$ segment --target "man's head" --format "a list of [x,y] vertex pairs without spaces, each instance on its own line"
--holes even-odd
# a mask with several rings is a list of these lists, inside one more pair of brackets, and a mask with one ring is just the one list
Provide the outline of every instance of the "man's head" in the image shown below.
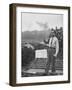
[[54,37],[55,36],[55,32],[56,31],[52,30],[51,31],[50,37]]

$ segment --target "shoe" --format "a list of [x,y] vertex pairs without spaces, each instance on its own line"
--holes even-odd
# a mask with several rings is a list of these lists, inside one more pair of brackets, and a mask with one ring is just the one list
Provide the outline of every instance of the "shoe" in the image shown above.
[[50,75],[57,75],[57,73],[55,72],[51,72]]

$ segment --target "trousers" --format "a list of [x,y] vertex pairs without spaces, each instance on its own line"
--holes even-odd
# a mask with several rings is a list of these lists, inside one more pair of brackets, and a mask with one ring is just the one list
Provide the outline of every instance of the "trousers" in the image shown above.
[[51,64],[51,71],[54,72],[55,72],[55,64],[56,58],[57,57],[53,56],[55,52],[55,49],[54,48],[50,48],[46,51],[48,51],[48,58],[46,66],[45,73],[48,74],[49,72],[50,66]]

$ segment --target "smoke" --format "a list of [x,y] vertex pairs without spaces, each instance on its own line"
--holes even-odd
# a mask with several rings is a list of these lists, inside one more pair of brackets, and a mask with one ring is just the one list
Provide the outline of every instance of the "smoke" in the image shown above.
[[36,21],[36,24],[40,26],[40,28],[42,28],[44,30],[48,30],[49,28],[49,26],[47,22],[44,23]]

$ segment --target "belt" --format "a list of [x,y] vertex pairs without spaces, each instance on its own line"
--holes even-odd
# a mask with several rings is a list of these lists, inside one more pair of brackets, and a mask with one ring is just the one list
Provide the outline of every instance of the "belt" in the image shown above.
[[55,47],[48,47],[51,48],[55,49]]

